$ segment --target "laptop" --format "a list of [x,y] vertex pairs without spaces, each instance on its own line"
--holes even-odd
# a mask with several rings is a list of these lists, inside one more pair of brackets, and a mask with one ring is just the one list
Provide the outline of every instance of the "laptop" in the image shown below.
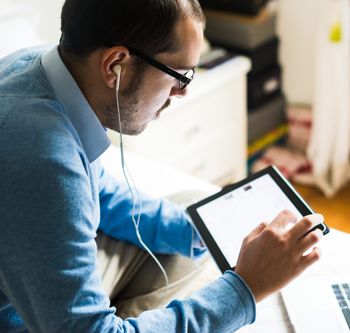
[[296,333],[350,333],[350,275],[347,276],[319,277],[311,277],[303,279],[298,279],[293,282],[282,290],[282,296],[290,319]]

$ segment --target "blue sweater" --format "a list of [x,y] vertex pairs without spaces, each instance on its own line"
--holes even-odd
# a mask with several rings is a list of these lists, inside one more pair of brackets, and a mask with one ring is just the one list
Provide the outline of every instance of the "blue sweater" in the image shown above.
[[[98,158],[109,145],[103,129],[78,87],[60,59],[56,48],[51,51],[51,58],[56,60],[53,66],[63,75],[56,80],[61,83],[61,88],[55,86],[50,68],[42,66],[42,57],[48,50],[46,46],[19,51],[0,60],[0,332],[70,332],[74,333],[85,332],[232,332],[255,320],[255,303],[253,295],[242,279],[233,272],[227,272],[219,279],[198,291],[185,300],[174,300],[163,310],[146,311],[137,318],[130,318],[124,321],[114,315],[115,311],[102,287],[100,277],[97,272],[96,246],[95,237],[98,228],[113,237],[139,245],[131,218],[132,203],[127,186],[113,178],[102,166]],[[193,251],[191,227],[175,205],[166,200],[155,200],[143,194],[143,209],[140,226],[140,232],[144,241],[153,252],[173,254],[178,253],[189,257],[199,255],[199,251]]]

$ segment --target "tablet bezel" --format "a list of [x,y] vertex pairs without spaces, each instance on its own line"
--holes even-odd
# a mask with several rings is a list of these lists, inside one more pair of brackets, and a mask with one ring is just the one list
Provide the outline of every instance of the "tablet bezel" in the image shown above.
[[[228,186],[224,188],[219,192],[195,204],[188,207],[187,210],[193,222],[195,228],[222,272],[234,268],[231,267],[204,223],[197,211],[198,208],[242,186],[247,185],[254,180],[266,174],[270,175],[272,178],[302,215],[303,216],[316,213],[312,209],[299,194],[282,174],[275,166],[270,166],[258,172],[237,183]],[[323,221],[319,228],[323,228],[323,235],[327,234],[330,230],[327,225]]]

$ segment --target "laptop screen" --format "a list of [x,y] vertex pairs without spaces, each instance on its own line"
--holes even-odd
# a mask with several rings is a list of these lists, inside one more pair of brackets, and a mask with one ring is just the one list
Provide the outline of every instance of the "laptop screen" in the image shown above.
[[[287,209],[297,214],[297,220],[302,219],[302,215],[285,194],[269,174],[266,174],[202,206],[197,208],[198,213],[216,242],[221,251],[232,268],[236,264],[243,239],[261,222],[266,222],[270,223],[282,210]],[[289,224],[286,229],[292,228],[292,224]]]

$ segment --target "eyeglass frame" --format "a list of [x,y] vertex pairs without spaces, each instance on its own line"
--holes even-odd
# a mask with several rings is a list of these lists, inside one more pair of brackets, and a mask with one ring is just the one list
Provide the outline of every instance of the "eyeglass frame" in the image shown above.
[[[179,80],[179,87],[180,91],[182,91],[191,83],[195,76],[195,68],[192,68],[193,74],[191,78],[189,78],[185,76],[189,71],[184,74],[184,75],[179,73],[173,69],[147,56],[132,48],[128,48],[129,52],[136,55],[145,61],[152,66],[173,77]],[[103,44],[107,47],[111,47],[118,46],[110,43],[105,43]],[[181,84],[182,82],[183,86],[181,88]]]

